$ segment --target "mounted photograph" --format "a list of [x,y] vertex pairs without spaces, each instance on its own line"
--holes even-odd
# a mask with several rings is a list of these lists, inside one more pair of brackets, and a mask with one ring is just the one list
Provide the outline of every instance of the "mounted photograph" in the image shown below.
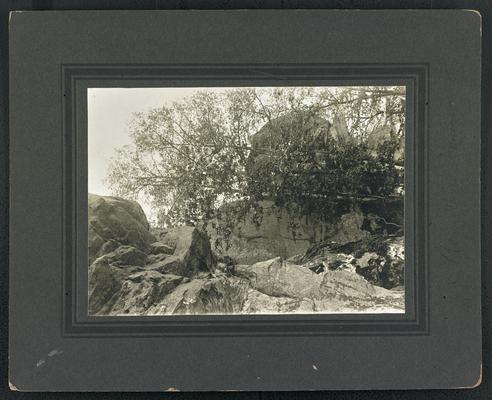
[[208,314],[360,314],[405,313],[404,177],[406,94],[405,86],[284,87],[197,87],[89,88],[87,92],[88,120],[88,308],[90,316],[130,316]]

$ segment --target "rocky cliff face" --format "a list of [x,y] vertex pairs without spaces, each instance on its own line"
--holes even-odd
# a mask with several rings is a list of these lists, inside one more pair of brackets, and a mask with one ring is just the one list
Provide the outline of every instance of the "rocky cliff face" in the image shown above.
[[[362,312],[404,312],[404,292],[397,287],[403,283],[403,238],[382,236],[374,239],[364,235],[349,243],[321,242],[294,249],[297,255],[287,260],[272,253],[264,261],[239,264],[230,258],[219,257],[213,253],[207,234],[198,228],[184,226],[159,231],[154,235],[150,233],[145,215],[138,204],[117,198],[89,195],[89,314],[94,315],[137,315],[261,313]],[[353,221],[345,223],[360,226],[356,216]]]
[[329,219],[325,221],[320,221],[301,215],[288,215],[287,211],[276,209],[272,201],[260,201],[262,219],[259,226],[252,222],[252,215],[246,215],[245,219],[234,227],[229,238],[228,247],[223,244],[224,240],[217,233],[215,229],[208,224],[207,232],[211,240],[213,251],[219,255],[231,257],[237,264],[249,264],[270,259],[279,256],[283,258],[288,258],[305,252],[314,245],[323,242],[335,242],[339,244],[369,240],[373,234],[387,234],[400,230],[403,224],[403,200],[389,201],[384,205],[368,202],[357,205],[340,204],[340,208],[346,211],[335,214]]

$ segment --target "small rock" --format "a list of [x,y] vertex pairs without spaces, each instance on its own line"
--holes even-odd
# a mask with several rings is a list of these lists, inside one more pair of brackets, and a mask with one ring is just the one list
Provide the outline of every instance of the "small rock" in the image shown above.
[[138,249],[134,247],[125,245],[119,247],[114,251],[103,256],[110,264],[120,266],[126,265],[131,266],[142,266],[146,264],[147,255]]
[[173,274],[178,275],[185,276],[188,271],[181,258],[176,256],[168,256],[162,260],[146,266],[147,269],[157,271],[164,274]]
[[325,271],[325,265],[323,263],[319,263],[309,267],[310,268],[308,269],[317,274],[319,274]]
[[170,255],[174,253],[174,247],[172,247],[168,245],[161,242],[155,242],[150,245],[150,253],[153,254],[166,254]]
[[365,268],[369,267],[370,262],[373,261],[380,259],[379,255],[373,252],[365,252],[356,262],[359,267],[364,269]]
[[170,255],[160,253],[162,254],[152,254],[148,255],[147,260],[147,264],[153,264],[164,260],[170,256]]
[[103,246],[101,247],[100,254],[103,255],[112,252],[122,245],[121,243],[115,240],[111,239],[109,241],[105,242]]

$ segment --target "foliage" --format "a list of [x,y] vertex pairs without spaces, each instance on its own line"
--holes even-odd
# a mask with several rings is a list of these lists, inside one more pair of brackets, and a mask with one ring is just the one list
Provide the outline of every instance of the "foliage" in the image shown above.
[[333,202],[340,197],[356,200],[366,196],[382,197],[391,195],[402,182],[395,157],[404,131],[405,92],[400,87],[366,87],[361,88],[246,88],[217,91],[203,90],[182,101],[135,115],[130,127],[133,145],[120,149],[112,162],[107,179],[115,194],[133,198],[143,193],[149,198],[161,225],[196,224],[213,220],[214,227],[224,237],[229,236],[236,222],[249,216],[258,224],[262,221],[260,202],[266,198],[273,199],[277,208],[294,209],[321,218],[333,207]]

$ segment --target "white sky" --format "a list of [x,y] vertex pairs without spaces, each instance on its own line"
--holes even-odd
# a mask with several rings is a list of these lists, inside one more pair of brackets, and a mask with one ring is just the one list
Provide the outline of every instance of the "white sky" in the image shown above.
[[106,176],[111,158],[114,156],[116,149],[131,143],[129,135],[129,124],[135,112],[146,111],[151,108],[160,107],[181,99],[194,93],[196,88],[88,88],[88,192],[103,195],[111,195],[110,191],[103,181]]

